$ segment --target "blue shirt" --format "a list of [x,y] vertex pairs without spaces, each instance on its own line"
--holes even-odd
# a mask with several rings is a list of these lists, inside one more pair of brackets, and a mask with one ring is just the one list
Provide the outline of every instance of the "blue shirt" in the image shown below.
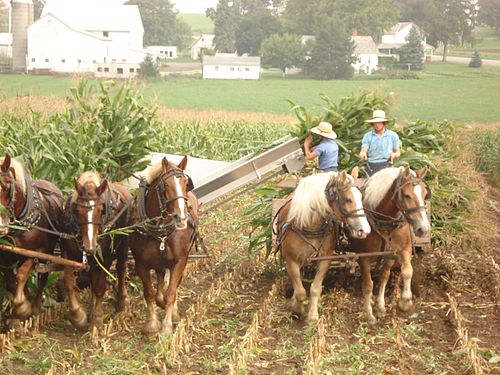
[[393,131],[386,129],[382,135],[377,135],[374,128],[363,136],[362,143],[361,147],[368,149],[368,162],[374,163],[385,162],[389,160],[391,153],[395,150],[400,148],[400,141],[398,135]]
[[319,169],[323,170],[329,168],[338,167],[338,157],[339,147],[335,141],[327,138],[323,138],[318,145],[315,150],[319,160]]

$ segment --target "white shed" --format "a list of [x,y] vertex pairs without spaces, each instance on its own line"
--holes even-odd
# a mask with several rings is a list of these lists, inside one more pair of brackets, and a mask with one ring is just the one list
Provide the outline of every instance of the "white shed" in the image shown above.
[[173,59],[177,58],[177,47],[175,46],[162,46],[152,45],[154,46],[150,46],[146,47],[146,50],[151,53],[152,56],[159,58],[169,59]]
[[98,64],[104,69],[104,64],[109,64],[108,71],[112,77],[116,73],[120,75],[116,70],[116,64],[122,64],[128,72],[133,67],[135,71],[144,58],[143,41],[143,25],[137,5],[124,5],[119,2],[110,0],[48,0],[39,19],[28,27],[28,70],[32,71],[41,70],[49,72],[87,72],[92,73],[96,72]]
[[195,42],[190,49],[190,54],[192,59],[197,61],[201,54],[202,50],[207,49],[212,50],[215,48],[214,43],[215,34],[201,34],[200,36]]
[[367,74],[370,74],[374,71],[378,69],[378,51],[377,46],[371,36],[352,36],[352,40],[355,44],[354,53],[357,59],[352,65],[356,74],[362,71]]
[[261,68],[260,61],[260,57],[248,56],[217,55],[213,56],[205,55],[203,58],[202,72],[203,70],[203,79],[242,79],[259,80]]

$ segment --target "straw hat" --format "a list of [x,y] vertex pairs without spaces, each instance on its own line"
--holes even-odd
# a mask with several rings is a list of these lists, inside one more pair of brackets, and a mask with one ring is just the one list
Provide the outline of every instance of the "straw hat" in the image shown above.
[[381,110],[374,110],[372,115],[372,119],[366,120],[364,121],[368,123],[389,122],[390,120],[385,118],[385,111]]
[[336,133],[333,131],[332,126],[330,123],[326,122],[319,122],[321,123],[317,126],[312,128],[311,131],[312,132],[321,136],[331,139],[336,139],[337,137]]

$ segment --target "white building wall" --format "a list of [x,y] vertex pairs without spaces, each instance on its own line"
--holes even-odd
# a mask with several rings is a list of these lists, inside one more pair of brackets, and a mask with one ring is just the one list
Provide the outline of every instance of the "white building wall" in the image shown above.
[[47,69],[60,72],[94,72],[95,63],[103,62],[109,50],[110,42],[73,30],[51,15],[47,15],[39,20],[28,28],[28,70],[39,69]]
[[361,54],[357,56],[357,62],[353,63],[352,66],[354,67],[355,73],[360,73],[358,72],[362,71],[367,74],[371,74],[374,71],[378,69],[378,55],[374,54]]
[[260,76],[260,66],[229,66],[203,65],[203,79],[243,79],[258,80]]

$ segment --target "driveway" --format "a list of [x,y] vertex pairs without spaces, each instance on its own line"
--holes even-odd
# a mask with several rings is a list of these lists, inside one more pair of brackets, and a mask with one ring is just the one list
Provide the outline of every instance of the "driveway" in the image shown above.
[[[471,59],[470,57],[465,57],[447,56],[447,62],[456,63],[469,64],[469,63]],[[500,67],[500,60],[482,59],[482,62],[483,66],[493,66]],[[438,55],[433,55],[432,57],[432,61],[435,62],[441,62],[442,60],[442,56]]]

